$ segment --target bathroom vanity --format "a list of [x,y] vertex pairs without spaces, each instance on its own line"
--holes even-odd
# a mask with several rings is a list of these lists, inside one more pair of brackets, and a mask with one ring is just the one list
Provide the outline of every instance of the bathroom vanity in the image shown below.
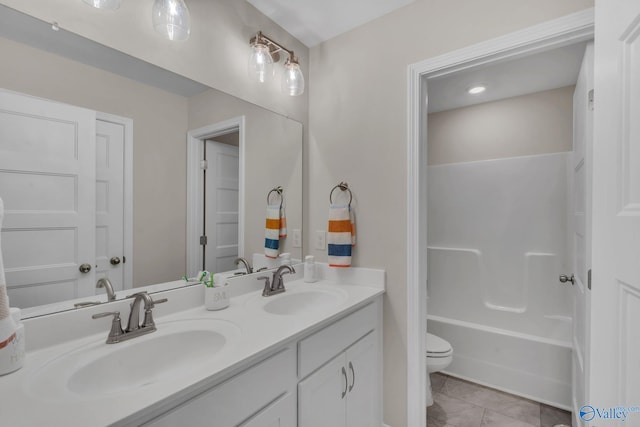
[[[384,290],[384,271],[358,268],[335,270],[325,266],[321,270],[321,280],[311,284],[302,281],[299,273],[285,279],[286,293],[263,298],[260,283],[253,277],[240,278],[227,287],[231,297],[230,308],[208,312],[204,307],[204,285],[152,294],[154,299],[168,298],[168,302],[153,308],[157,331],[116,344],[105,344],[111,318],[92,320],[92,315],[102,312],[121,311],[124,320],[128,316],[130,299],[25,321],[28,351],[24,369],[0,379],[3,425],[122,426],[241,426],[245,427],[382,426],[382,294]],[[64,331],[51,340],[51,328]]]

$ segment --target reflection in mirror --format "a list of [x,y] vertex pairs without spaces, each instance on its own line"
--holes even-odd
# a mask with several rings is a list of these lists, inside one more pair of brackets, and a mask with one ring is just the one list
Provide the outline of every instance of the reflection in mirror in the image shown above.
[[[203,253],[198,241],[204,230],[189,222],[192,181],[187,185],[189,142],[185,142],[189,131],[241,117],[245,125],[238,128],[238,149],[236,223],[221,232],[220,247],[229,246],[226,237],[236,234],[236,250],[221,263],[204,267],[214,271],[239,268],[232,262],[239,256],[250,260],[264,253],[266,193],[274,185],[286,187],[286,211],[289,230],[301,230],[302,220],[301,172],[302,124],[64,31],[51,32],[51,26],[2,6],[0,40],[4,64],[0,71],[0,85],[4,90],[2,110],[15,112],[2,115],[0,129],[0,195],[5,201],[6,219],[1,233],[11,305],[21,307],[26,316],[73,308],[73,303],[106,302],[105,288],[95,288],[99,278],[109,278],[119,299],[133,292],[128,289],[170,282],[165,288],[186,283],[177,279],[195,274],[204,265],[191,264],[191,253]],[[300,260],[301,248],[288,237],[281,248]],[[218,234],[217,226],[206,230],[209,239]],[[31,121],[44,111],[44,120]],[[207,173],[214,174],[219,168],[209,167]],[[284,128],[292,128],[290,133],[277,133]],[[204,150],[204,142],[192,151]],[[71,140],[63,136],[71,131]]]

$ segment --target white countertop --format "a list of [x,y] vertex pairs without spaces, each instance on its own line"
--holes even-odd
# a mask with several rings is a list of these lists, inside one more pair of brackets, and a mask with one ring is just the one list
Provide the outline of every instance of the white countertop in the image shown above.
[[[322,266],[321,280],[311,284],[303,283],[298,273],[293,277],[284,276],[287,290],[293,293],[305,288],[338,290],[347,297],[337,306],[320,310],[312,310],[296,315],[280,315],[267,313],[260,307],[267,298],[261,297],[261,283],[255,284],[255,277],[229,286],[232,296],[229,308],[218,311],[207,311],[203,305],[204,286],[194,286],[152,295],[156,299],[167,296],[169,302],[155,306],[154,315],[158,331],[162,331],[163,323],[184,319],[214,319],[235,324],[236,336],[219,352],[214,354],[206,364],[195,365],[181,371],[179,375],[140,388],[104,395],[88,397],[68,391],[43,396],[33,390],[33,382],[43,365],[74,350],[104,341],[108,334],[111,317],[92,321],[91,315],[99,312],[120,310],[125,324],[128,317],[128,300],[25,321],[27,343],[33,340],[38,342],[30,345],[24,367],[18,371],[0,378],[0,410],[1,424],[8,426],[75,426],[138,425],[144,412],[167,410],[176,400],[185,399],[201,392],[282,346],[329,324],[348,313],[365,305],[384,292],[384,271],[353,268],[341,271]],[[158,333],[148,335],[108,346],[125,346]],[[52,330],[62,329],[53,339]],[[268,298],[277,298],[285,293]]]

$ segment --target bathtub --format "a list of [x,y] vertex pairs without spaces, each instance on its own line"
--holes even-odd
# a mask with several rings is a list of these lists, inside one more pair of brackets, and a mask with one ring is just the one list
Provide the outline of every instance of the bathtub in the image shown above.
[[569,243],[569,229],[568,152],[546,155],[434,166],[428,167],[428,238],[427,325],[428,331],[450,342],[453,348],[453,361],[445,373],[565,409],[571,408],[571,339],[572,325],[571,316],[572,298],[571,287],[559,284],[558,276],[569,271],[572,247]]
[[571,411],[571,342],[554,340],[443,317],[428,315],[428,331],[448,340],[453,347],[453,361],[444,373],[563,409]]

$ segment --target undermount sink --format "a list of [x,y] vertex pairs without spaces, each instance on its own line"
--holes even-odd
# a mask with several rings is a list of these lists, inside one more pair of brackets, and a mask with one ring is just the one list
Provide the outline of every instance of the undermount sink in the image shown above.
[[136,390],[180,376],[186,370],[196,368],[212,361],[212,357],[224,350],[240,335],[240,329],[232,323],[214,319],[192,319],[158,323],[156,332],[117,344],[105,344],[103,339],[72,351],[52,360],[35,372],[29,383],[29,391],[41,397],[54,398],[70,393],[85,397],[94,397]]
[[285,293],[269,297],[265,304],[261,307],[265,312],[278,315],[298,315],[326,310],[337,306],[344,302],[347,296],[346,292],[336,289],[318,288],[320,289],[299,289],[287,290]]

